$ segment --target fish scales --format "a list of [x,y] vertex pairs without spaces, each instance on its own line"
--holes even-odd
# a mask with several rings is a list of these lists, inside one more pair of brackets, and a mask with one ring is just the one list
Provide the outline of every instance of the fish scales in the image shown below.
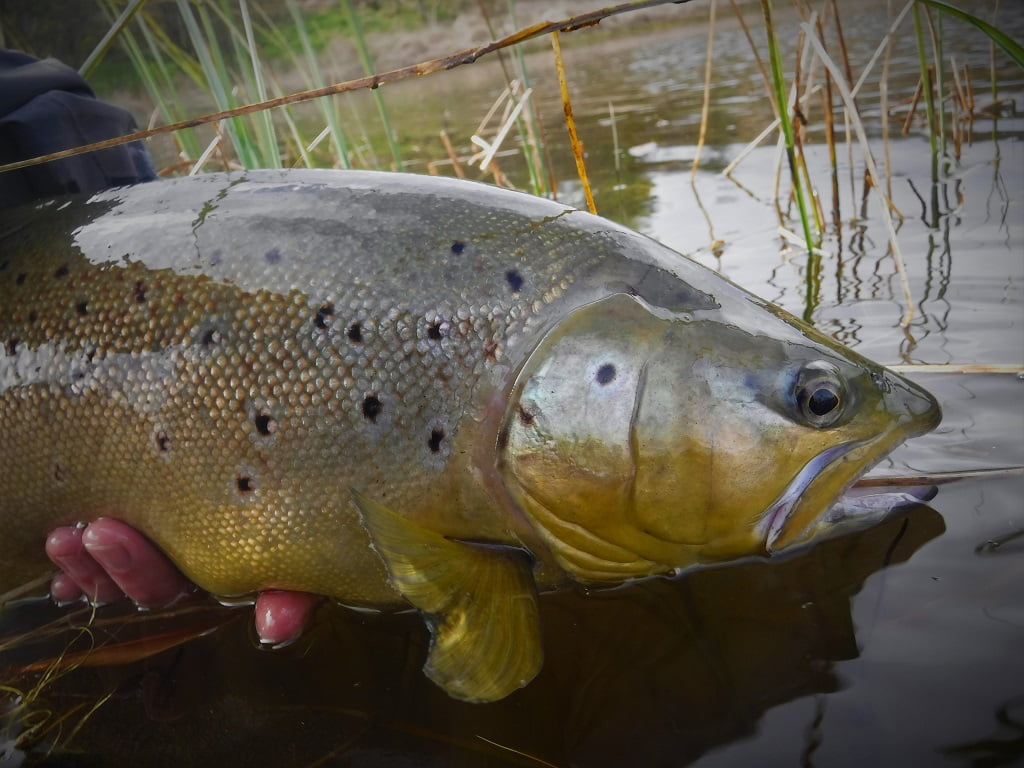
[[542,658],[533,591],[566,581],[615,582],[779,549],[816,538],[837,495],[899,442],[936,425],[940,410],[927,393],[694,263],[629,230],[556,203],[466,182],[371,172],[264,171],[164,181],[0,213],[0,591],[45,570],[44,535],[55,526],[112,515],[142,530],[200,587],[225,596],[276,588],[328,594],[346,603],[384,608],[410,603],[424,613],[434,636],[425,671],[452,695],[474,701],[499,699],[534,676]]
[[[502,367],[508,344],[571,284],[572,274],[600,255],[573,247],[583,233],[567,228],[532,238],[528,263],[523,241],[537,226],[524,216],[496,227],[487,208],[465,201],[445,211],[445,222],[418,214],[416,195],[341,192],[326,207],[302,204],[315,190],[301,190],[295,216],[281,217],[277,196],[241,188],[210,184],[210,208],[169,217],[169,230],[152,235],[166,225],[158,205],[177,194],[174,182],[134,192],[131,211],[120,209],[108,228],[91,233],[79,210],[45,211],[53,237],[39,242],[37,229],[23,229],[5,237],[8,255],[0,282],[0,324],[6,336],[3,464],[8,467],[0,491],[8,503],[50,523],[88,519],[100,512],[139,522],[189,574],[217,593],[232,594],[273,586],[343,595],[354,601],[378,602],[394,595],[354,583],[349,574],[381,569],[350,516],[346,488],[357,481],[367,491],[387,485],[387,501],[408,510],[421,495],[451,492],[435,485],[457,441],[469,394],[485,369]],[[199,542],[218,542],[195,568],[182,553]],[[286,558],[276,555],[274,540],[286,538],[310,548]],[[481,538],[510,539],[500,522],[478,526]],[[111,238],[85,256],[67,236],[77,228],[80,244]],[[36,554],[39,529],[25,531],[24,554]],[[302,231],[320,232],[329,221],[331,250]],[[351,540],[343,552],[318,542],[338,538]],[[318,566],[296,579],[296,558]],[[24,464],[25,444],[46,445]],[[325,483],[323,466],[336,473]],[[134,230],[119,238],[126,221]]]

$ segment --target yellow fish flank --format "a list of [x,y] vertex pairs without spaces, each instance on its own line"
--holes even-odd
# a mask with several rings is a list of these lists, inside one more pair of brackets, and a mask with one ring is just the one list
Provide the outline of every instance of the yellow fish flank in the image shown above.
[[273,588],[325,593],[348,605],[419,608],[434,634],[425,672],[453,696],[474,701],[498,700],[532,679],[542,661],[535,592],[570,581],[610,583],[779,550],[817,537],[833,503],[851,483],[897,444],[938,424],[939,408],[928,394],[705,269],[637,233],[559,204],[469,182],[370,172],[263,172],[171,180],[0,212],[0,592],[45,571],[44,539],[52,527],[110,515],[144,531],[197,585],[222,596]]

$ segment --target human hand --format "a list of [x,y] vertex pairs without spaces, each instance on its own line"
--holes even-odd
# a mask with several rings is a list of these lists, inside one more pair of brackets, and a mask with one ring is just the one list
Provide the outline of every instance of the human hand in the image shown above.
[[[102,518],[84,527],[62,527],[52,531],[46,542],[46,553],[61,570],[51,582],[51,595],[56,602],[68,602],[85,595],[94,602],[107,603],[127,596],[141,606],[151,608],[169,606],[198,591],[157,547],[131,526],[114,519]],[[262,643],[276,647],[290,643],[302,634],[320,598],[308,593],[290,591],[270,590],[258,594],[255,607],[255,627]]]

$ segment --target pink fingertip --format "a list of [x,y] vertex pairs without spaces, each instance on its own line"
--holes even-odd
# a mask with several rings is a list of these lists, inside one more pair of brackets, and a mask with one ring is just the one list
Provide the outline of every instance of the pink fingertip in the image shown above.
[[59,605],[63,605],[77,600],[82,597],[82,591],[74,581],[66,574],[62,572],[56,575],[51,581],[50,590],[51,599]]
[[48,556],[62,571],[66,580],[58,580],[57,589],[61,596],[71,593],[71,589],[66,582],[71,581],[78,589],[96,603],[112,602],[123,595],[118,587],[86,550],[83,544],[83,532],[80,528],[65,527],[55,529],[46,540],[45,549]]
[[58,528],[52,531],[45,542],[45,550],[49,558],[56,563],[56,558],[64,556],[73,556],[82,551],[82,542],[83,528],[69,526]]
[[308,624],[311,616],[321,598],[310,593],[272,590],[258,594],[255,609],[255,620],[256,630],[262,644],[277,648],[283,647],[298,639]]
[[89,525],[83,536],[83,542],[86,550],[104,569],[125,594],[141,606],[164,606],[175,602],[192,591],[191,584],[153,543],[132,527],[117,520],[103,518]]

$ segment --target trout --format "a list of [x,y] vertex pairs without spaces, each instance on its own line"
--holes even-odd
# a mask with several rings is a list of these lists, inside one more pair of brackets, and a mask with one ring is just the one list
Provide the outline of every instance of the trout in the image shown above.
[[198,586],[222,597],[280,588],[328,595],[349,606],[420,610],[433,635],[424,671],[452,696],[471,701],[498,700],[530,681],[543,663],[536,593],[569,583],[612,584],[801,546],[826,532],[833,504],[856,479],[904,440],[934,428],[941,412],[930,394],[705,268],[642,235],[561,204],[461,180],[355,171],[254,171],[157,182],[0,211],[0,591],[45,572],[45,534],[54,527],[109,516],[139,528]]

